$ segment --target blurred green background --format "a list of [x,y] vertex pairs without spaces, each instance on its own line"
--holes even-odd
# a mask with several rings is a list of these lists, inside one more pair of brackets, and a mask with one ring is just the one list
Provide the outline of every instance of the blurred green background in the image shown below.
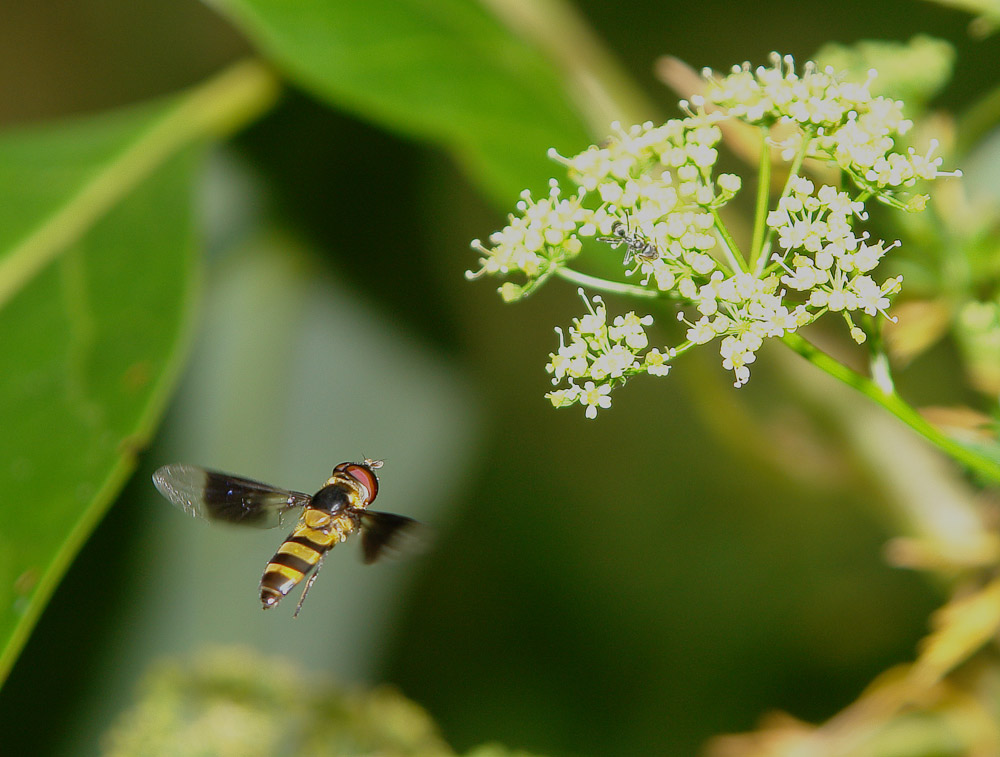
[[[556,341],[552,330],[580,311],[573,288],[555,284],[517,307],[502,306],[491,282],[467,283],[462,273],[476,263],[467,242],[503,225],[503,209],[490,206],[443,153],[394,136],[330,109],[289,85],[276,108],[213,154],[199,191],[207,265],[196,340],[188,368],[156,442],[61,584],[0,695],[5,754],[92,754],[115,716],[134,701],[137,681],[152,661],[219,643],[244,643],[350,682],[391,682],[428,710],[457,750],[492,740],[550,755],[691,754],[712,734],[750,729],[768,710],[785,709],[804,719],[824,719],[848,703],[875,674],[909,658],[940,595],[919,576],[887,567],[880,555],[892,518],[866,464],[846,446],[835,424],[789,397],[774,350],[763,352],[750,386],[735,393],[715,361],[681,361],[668,381],[634,381],[594,423],[575,410],[554,412],[541,396],[550,387],[543,366]],[[54,2],[0,4],[0,121],[9,126],[108,109],[194,84],[252,49],[227,22],[194,0]],[[763,61],[773,48],[805,60],[825,42],[907,38],[924,31],[954,43],[958,53],[953,85],[936,105],[955,109],[995,84],[1000,38],[972,39],[966,15],[921,2],[772,3],[753,10],[728,3],[587,2],[576,5],[626,69],[668,113],[673,96],[651,74],[656,56],[669,53],[697,67]],[[261,614],[255,590],[261,570],[284,534],[232,532],[188,520],[159,499],[148,478],[161,463],[188,461],[311,492],[337,462],[366,456],[386,458],[379,507],[430,522],[436,537],[426,554],[362,569],[351,545],[334,553],[298,620],[288,607]],[[914,364],[902,382],[920,398],[952,396],[933,368],[952,360],[945,346]],[[766,420],[763,437],[742,432],[746,412]]]

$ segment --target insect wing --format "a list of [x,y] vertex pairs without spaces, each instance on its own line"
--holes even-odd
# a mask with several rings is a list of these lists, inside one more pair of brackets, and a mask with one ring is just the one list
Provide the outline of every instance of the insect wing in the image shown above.
[[154,485],[166,499],[192,516],[204,519],[264,528],[271,528],[282,524],[284,515],[290,510],[308,505],[312,496],[303,493],[286,490],[260,482],[186,464],[174,464],[161,467],[153,476]]
[[421,524],[417,521],[407,517],[389,513],[365,510],[362,514],[362,543],[363,561],[367,564],[373,563],[388,549],[394,549],[398,548],[406,535],[410,535],[421,529]]

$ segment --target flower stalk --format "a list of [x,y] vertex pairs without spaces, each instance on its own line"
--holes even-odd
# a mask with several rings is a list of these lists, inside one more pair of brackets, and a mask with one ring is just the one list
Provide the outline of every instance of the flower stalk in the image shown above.
[[761,140],[760,158],[758,168],[756,208],[754,220],[753,236],[750,248],[751,253],[750,268],[755,270],[759,276],[764,266],[758,268],[757,264],[761,259],[766,260],[765,245],[765,236],[767,229],[766,220],[770,194],[771,168],[772,160],[768,142],[769,129],[765,126],[760,128]]
[[980,455],[948,436],[924,418],[917,410],[894,391],[885,391],[879,382],[858,373],[821,350],[797,333],[788,333],[782,337],[782,341],[795,352],[820,369],[858,391],[887,410],[956,461],[995,484],[1000,484],[1000,463]]
[[555,275],[579,286],[600,292],[644,299],[656,299],[662,297],[659,292],[645,287],[637,286],[601,278],[582,273],[566,267],[561,267],[555,270]]

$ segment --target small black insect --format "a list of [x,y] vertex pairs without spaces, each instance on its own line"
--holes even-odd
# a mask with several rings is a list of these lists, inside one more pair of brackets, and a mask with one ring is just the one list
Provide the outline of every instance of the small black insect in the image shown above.
[[631,231],[627,225],[620,221],[615,221],[612,226],[612,236],[597,237],[597,241],[609,243],[616,249],[623,244],[627,245],[623,265],[627,266],[632,261],[633,257],[650,263],[661,256],[659,250],[653,242],[637,231]]

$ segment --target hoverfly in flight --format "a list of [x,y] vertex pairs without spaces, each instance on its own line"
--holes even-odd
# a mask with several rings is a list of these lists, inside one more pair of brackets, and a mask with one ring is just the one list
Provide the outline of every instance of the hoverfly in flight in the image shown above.
[[292,522],[291,511],[297,511],[298,523],[267,564],[260,582],[260,597],[264,610],[273,607],[311,572],[295,611],[296,617],[330,549],[360,530],[364,563],[372,563],[404,532],[418,523],[404,516],[367,510],[378,494],[378,480],[375,472],[384,462],[365,458],[363,463],[341,463],[335,467],[331,476],[315,495],[282,489],[260,482],[186,464],[175,464],[160,467],[153,476],[154,485],[166,499],[192,516],[209,520],[268,528]]
[[638,231],[632,232],[627,225],[620,221],[615,221],[611,228],[612,236],[596,237],[597,241],[609,243],[616,249],[623,244],[627,245],[623,265],[627,266],[634,257],[647,262],[656,261],[660,256],[660,252],[654,243]]

